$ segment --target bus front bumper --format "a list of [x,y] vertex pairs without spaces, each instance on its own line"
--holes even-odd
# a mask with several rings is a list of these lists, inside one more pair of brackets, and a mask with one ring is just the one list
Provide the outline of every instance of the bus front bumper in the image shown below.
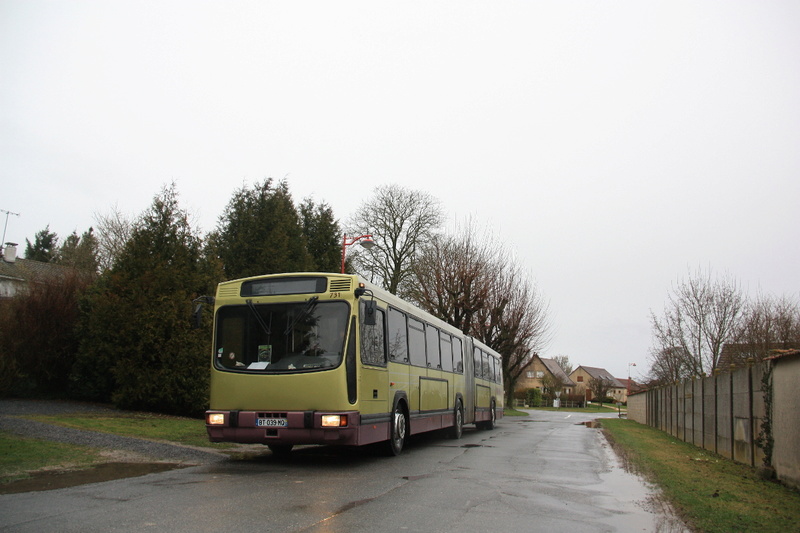
[[338,412],[306,411],[297,411],[281,412],[208,410],[206,414],[206,428],[211,442],[225,442],[271,444],[315,444],[358,445],[360,417],[358,411]]

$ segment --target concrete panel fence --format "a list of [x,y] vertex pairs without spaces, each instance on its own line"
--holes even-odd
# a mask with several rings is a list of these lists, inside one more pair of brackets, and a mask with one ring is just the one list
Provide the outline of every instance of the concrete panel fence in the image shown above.
[[628,401],[628,418],[659,429],[675,437],[738,462],[754,466],[767,465],[774,469],[778,478],[790,485],[800,488],[800,370],[800,351],[793,349],[764,362],[703,378],[696,378],[629,396]]

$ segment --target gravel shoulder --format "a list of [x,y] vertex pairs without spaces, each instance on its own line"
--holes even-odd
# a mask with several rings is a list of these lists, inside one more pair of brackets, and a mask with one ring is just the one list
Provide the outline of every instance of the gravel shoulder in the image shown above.
[[0,430],[21,436],[86,446],[101,449],[107,452],[108,456],[117,460],[140,461],[166,461],[174,463],[204,464],[224,460],[229,456],[215,451],[137,438],[63,427],[23,418],[27,416],[87,413],[109,413],[117,411],[107,406],[79,402],[36,400],[2,399],[0,403]]

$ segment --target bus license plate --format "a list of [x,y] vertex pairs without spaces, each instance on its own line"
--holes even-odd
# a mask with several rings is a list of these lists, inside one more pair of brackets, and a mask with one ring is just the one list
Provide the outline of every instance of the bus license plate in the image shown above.
[[288,423],[287,419],[283,418],[268,418],[264,419],[260,417],[257,421],[257,427],[288,427]]

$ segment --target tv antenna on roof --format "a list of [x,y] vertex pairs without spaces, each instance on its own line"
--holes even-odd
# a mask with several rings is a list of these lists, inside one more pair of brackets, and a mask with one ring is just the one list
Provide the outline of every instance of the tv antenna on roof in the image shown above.
[[6,232],[8,221],[8,219],[9,215],[20,216],[20,214],[18,213],[11,212],[7,210],[0,209],[0,213],[1,212],[6,214],[6,218],[4,228],[3,236],[1,241],[0,242],[0,246],[4,245],[6,236]]

